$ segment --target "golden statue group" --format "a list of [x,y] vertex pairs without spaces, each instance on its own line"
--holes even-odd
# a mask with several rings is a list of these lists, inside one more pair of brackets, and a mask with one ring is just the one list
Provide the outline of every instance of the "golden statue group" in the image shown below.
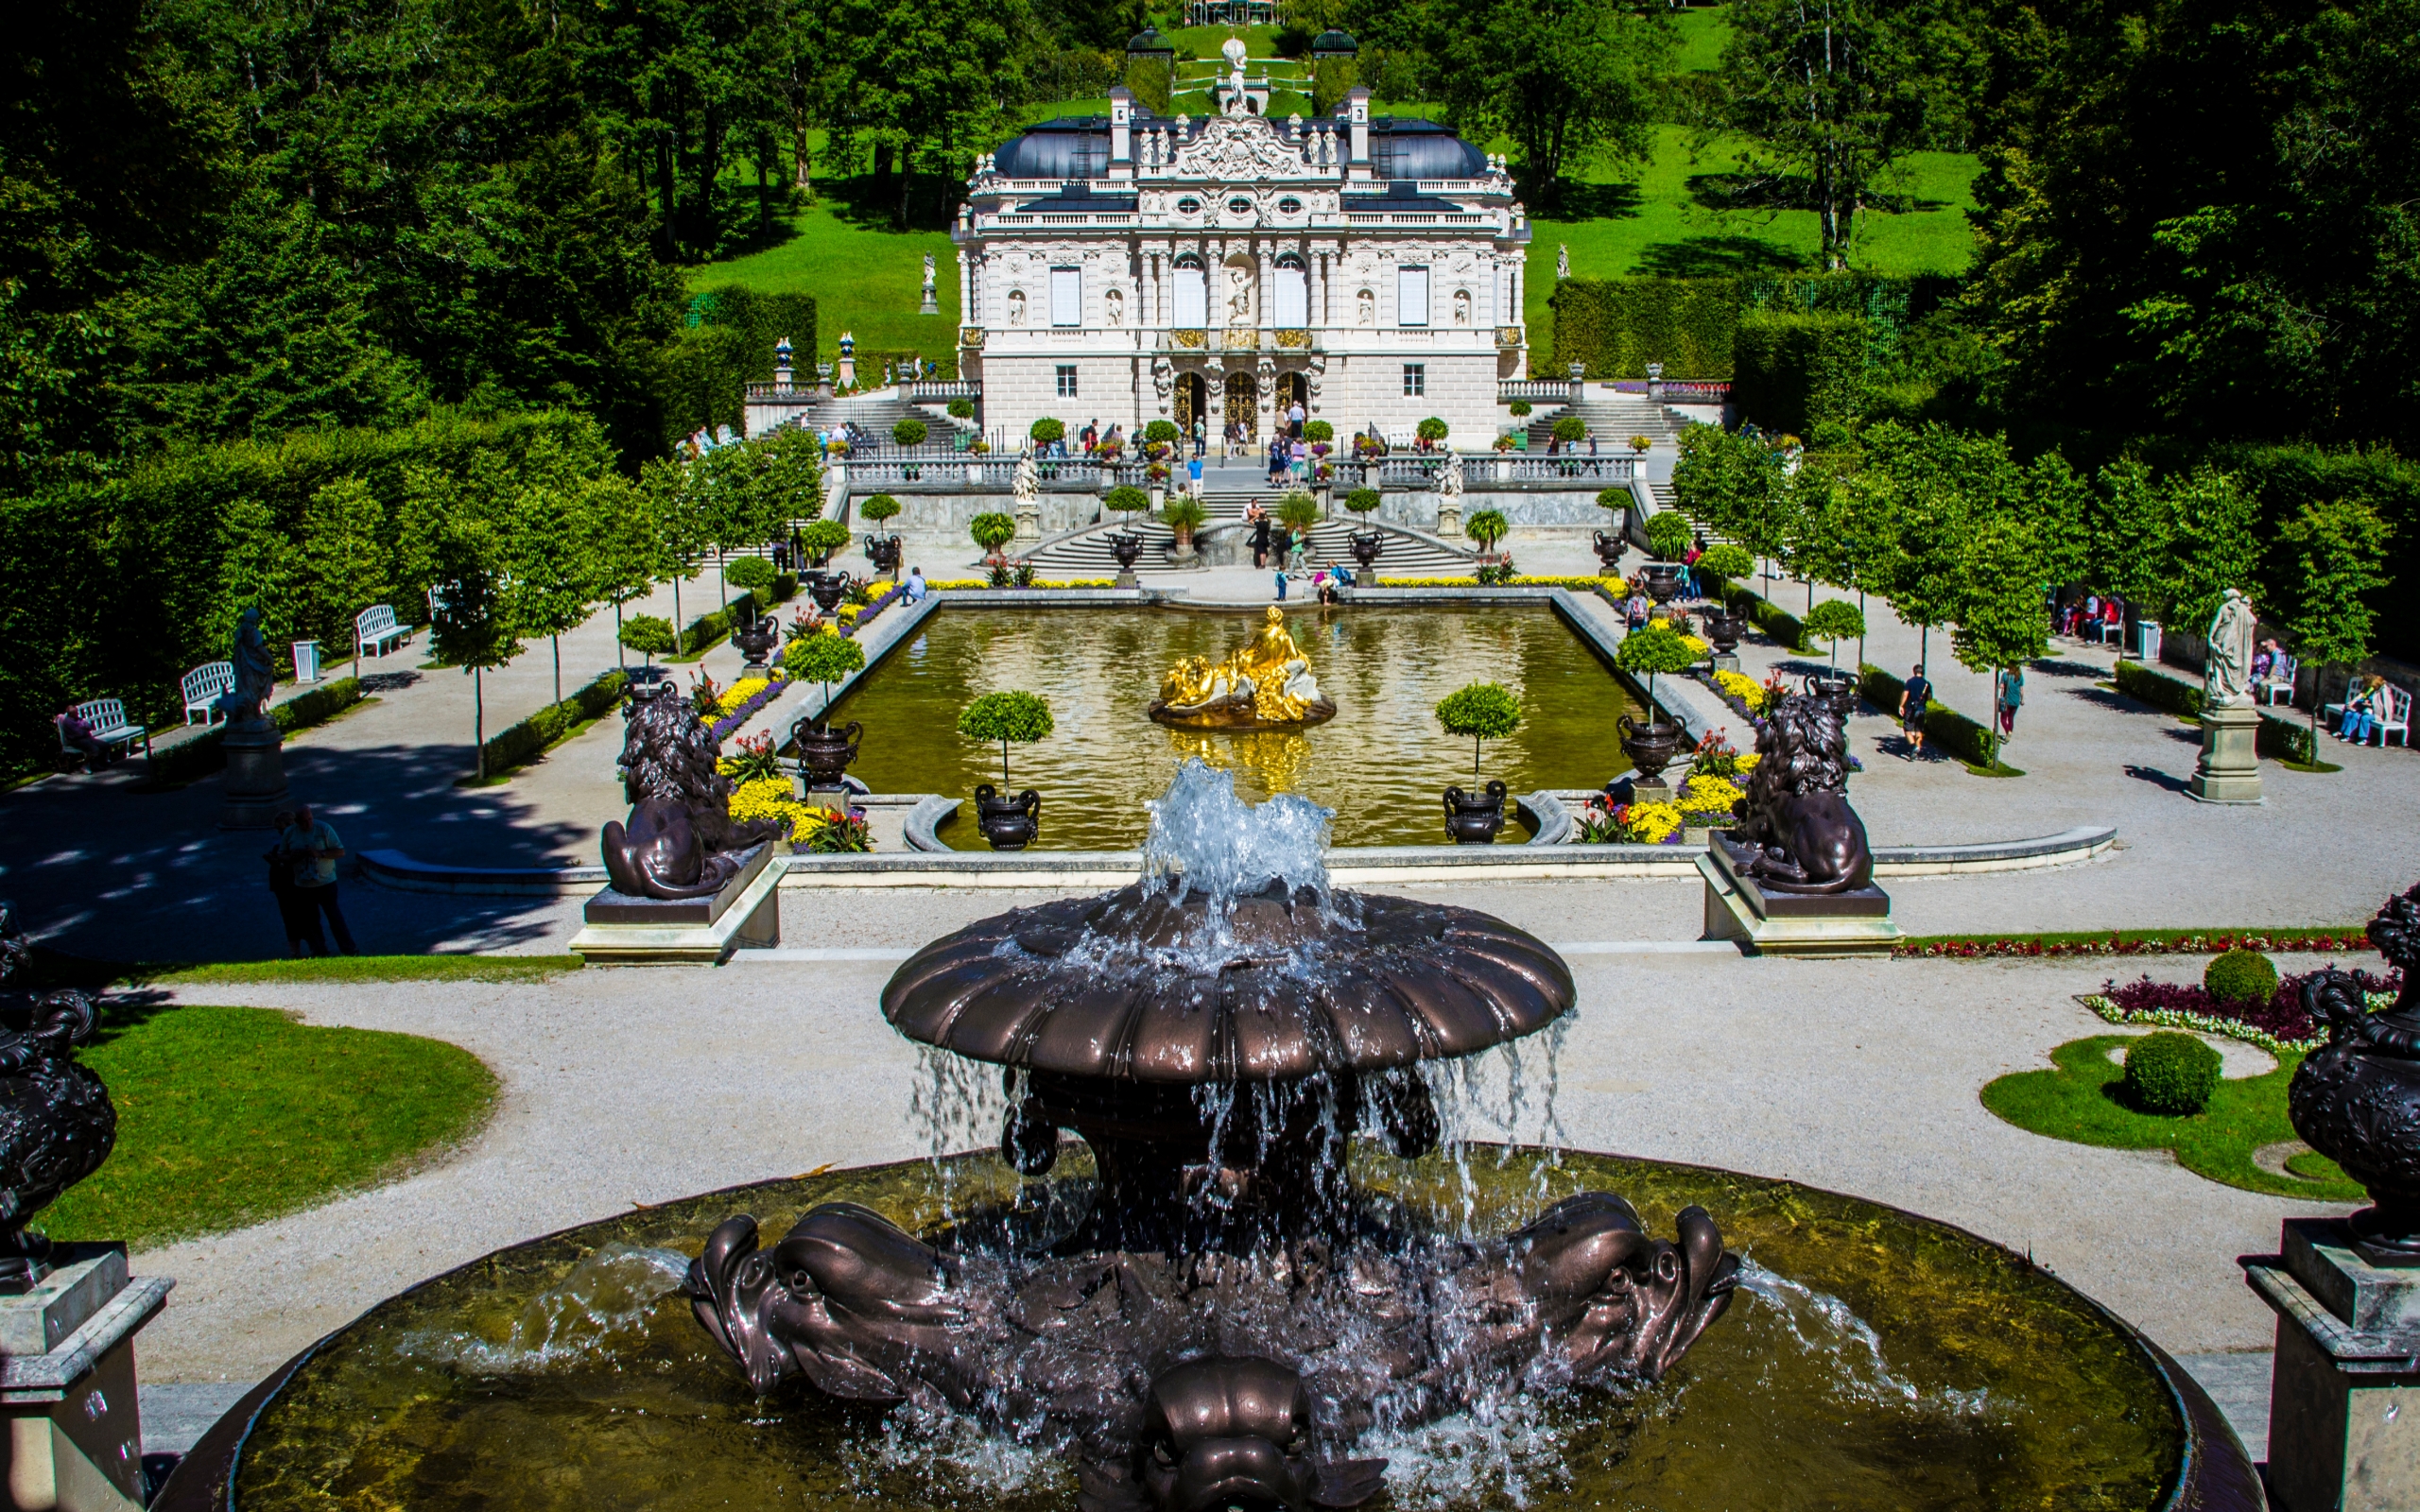
[[1179,728],[1250,730],[1304,726],[1326,721],[1337,713],[1335,703],[1321,694],[1306,659],[1287,629],[1283,610],[1270,606],[1260,632],[1248,644],[1216,663],[1205,657],[1185,658],[1171,668],[1148,713],[1155,721]]

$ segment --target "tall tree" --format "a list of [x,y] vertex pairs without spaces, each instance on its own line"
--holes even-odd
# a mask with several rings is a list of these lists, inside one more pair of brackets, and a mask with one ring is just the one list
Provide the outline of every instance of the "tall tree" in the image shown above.
[[[2376,612],[2370,599],[2390,581],[2381,569],[2390,531],[2375,511],[2358,501],[2342,499],[2308,504],[2280,530],[2280,544],[2290,565],[2285,624],[2294,638],[2296,654],[2317,671],[2331,665],[2354,666],[2369,655]],[[2315,683],[2310,707],[2315,759],[2320,690]]]
[[1562,179],[1607,154],[1638,161],[1651,152],[1650,127],[1654,80],[1668,70],[1675,38],[1657,13],[1572,0],[1453,0],[1429,7],[1426,43],[1432,86],[1448,106],[1456,129],[1474,142],[1503,135],[1514,142],[1519,186],[1533,201],[1550,205],[1560,198]]
[[856,133],[876,146],[878,159],[895,155],[900,166],[894,220],[903,227],[908,219],[916,157],[929,151],[953,171],[962,171],[964,154],[997,138],[1024,95],[1020,50],[1011,44],[1028,26],[1025,0],[826,0],[818,35],[826,76],[846,80]]
[[[349,475],[322,488],[313,495],[306,515],[302,549],[303,617],[297,627],[329,645],[340,646],[352,636],[355,615],[389,596],[388,558],[382,542],[387,510],[363,478]],[[359,673],[357,644],[354,651],[355,676]]]

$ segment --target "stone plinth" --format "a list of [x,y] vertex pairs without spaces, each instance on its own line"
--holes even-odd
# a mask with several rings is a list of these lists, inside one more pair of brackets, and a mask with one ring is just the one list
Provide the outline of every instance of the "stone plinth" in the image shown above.
[[276,812],[290,803],[288,784],[282,765],[282,732],[265,718],[254,724],[232,725],[221,738],[226,765],[222,779],[223,802],[217,823],[220,829],[246,830],[271,828]]
[[2202,715],[2203,750],[2187,790],[2199,801],[2221,804],[2259,804],[2263,802],[2256,747],[2260,716],[2256,705],[2245,704],[2205,708]]
[[2375,1267],[2353,1250],[2351,1228],[2341,1218],[2299,1218],[2283,1222],[2280,1255],[2244,1260],[2247,1282],[2277,1314],[2267,1475],[2273,1503],[2284,1512],[2398,1512],[2420,1505],[2420,1267]]
[[1695,863],[1705,885],[1703,939],[1735,941],[1753,954],[1819,957],[1887,955],[1903,936],[1890,917],[1890,898],[1876,885],[1840,893],[1813,894],[1772,891],[1741,874],[1724,841],[1718,835]]
[[1719,653],[1713,659],[1713,669],[1717,672],[1729,672],[1737,675],[1740,671],[1740,660],[1736,653]]
[[771,864],[772,844],[764,842],[750,851],[738,873],[718,893],[706,898],[671,900],[628,896],[608,885],[583,907],[584,925],[569,947],[592,964],[717,964],[740,947],[768,947],[779,944],[778,884],[782,868]]
[[24,1294],[0,1298],[0,1410],[9,1418],[9,1506],[21,1509],[59,1509],[62,1512],[136,1512],[143,1504],[140,1424],[133,1336],[162,1307],[173,1282],[164,1278],[130,1279],[122,1245],[61,1245],[54,1251],[52,1271]]

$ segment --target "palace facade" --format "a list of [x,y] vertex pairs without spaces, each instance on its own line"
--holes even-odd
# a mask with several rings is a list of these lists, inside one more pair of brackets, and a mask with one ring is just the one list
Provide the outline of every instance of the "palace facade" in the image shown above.
[[1220,95],[1226,113],[1199,120],[1157,117],[1115,89],[1108,117],[1060,118],[1028,131],[981,160],[955,228],[961,298],[959,374],[981,382],[986,430],[1016,445],[1038,417],[1135,428],[1150,420],[1205,421],[1214,442],[1232,420],[1263,443],[1285,407],[1297,400],[1343,437],[1372,427],[1406,439],[1423,417],[1444,418],[1459,446],[1487,445],[1504,419],[1497,384],[1525,375],[1524,263],[1530,232],[1504,164],[1427,120],[1370,116],[1368,91],[1357,88],[1333,119],[1270,121],[1239,77]]

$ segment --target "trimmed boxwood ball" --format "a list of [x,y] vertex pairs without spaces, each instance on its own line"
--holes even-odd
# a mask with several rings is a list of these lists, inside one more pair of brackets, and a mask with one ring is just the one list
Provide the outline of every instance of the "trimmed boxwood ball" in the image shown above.
[[975,413],[975,408],[971,400],[960,397],[948,402],[947,412],[953,419],[972,419]]
[[809,553],[822,554],[843,549],[852,540],[849,528],[837,521],[816,520],[804,526],[798,533],[800,542]]
[[2274,995],[2280,978],[2273,965],[2261,952],[2235,948],[2214,957],[2205,970],[2204,985],[2214,998],[2229,1003],[2265,1003]]
[[1148,511],[1150,507],[1149,497],[1144,491],[1130,485],[1114,488],[1103,496],[1102,503],[1105,509],[1126,515]]
[[1034,441],[1045,444],[1054,443],[1063,439],[1065,433],[1064,423],[1055,418],[1044,417],[1033,421],[1028,433]]
[[1344,501],[1347,509],[1357,514],[1365,514],[1378,508],[1381,503],[1381,496],[1377,490],[1364,488],[1352,490]]
[[2185,1116],[2203,1111],[2221,1080],[2222,1060],[2219,1053],[2195,1036],[2176,1031],[2160,1031],[2144,1037],[2128,1048],[2124,1063],[2124,1087],[2135,1106],[2142,1111],[2167,1116]]
[[1657,512],[1649,519],[1646,531],[1650,550],[1656,559],[1667,562],[1679,560],[1687,551],[1691,543],[1692,534],[1688,521],[1678,512],[1667,509]]
[[724,573],[725,579],[734,586],[750,590],[769,587],[774,577],[774,571],[769,561],[754,555],[735,558],[728,563]]
[[895,497],[885,493],[875,493],[859,503],[856,507],[861,518],[877,524],[901,513],[902,506]]
[[914,417],[904,417],[894,423],[892,430],[892,438],[895,443],[904,447],[910,447],[923,444],[928,437],[929,429],[925,421]]
[[1745,548],[1727,542],[1711,545],[1701,556],[1696,567],[1703,573],[1725,578],[1741,578],[1753,574],[1754,567],[1754,559]]
[[1552,428],[1552,438],[1563,445],[1574,444],[1585,438],[1587,432],[1585,422],[1576,416],[1565,416],[1556,421]]

